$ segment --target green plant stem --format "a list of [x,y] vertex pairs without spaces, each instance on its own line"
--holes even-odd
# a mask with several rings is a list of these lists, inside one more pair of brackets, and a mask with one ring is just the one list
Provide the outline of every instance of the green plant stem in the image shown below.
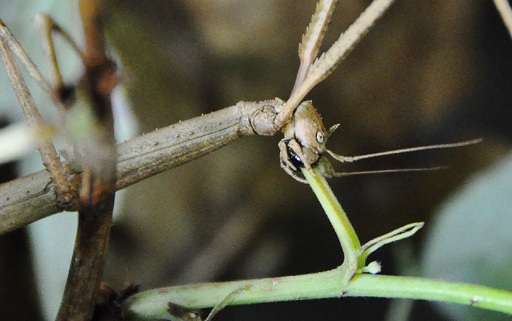
[[177,286],[152,290],[139,293],[129,298],[123,305],[123,312],[126,320],[151,320],[170,317],[167,311],[167,303],[171,302],[192,309],[214,307],[235,291],[241,289],[227,305],[238,305],[285,301],[346,297],[363,297],[402,298],[449,302],[475,306],[479,308],[512,314],[512,292],[476,285],[441,281],[422,278],[410,277],[358,274],[347,284],[340,282],[342,270],[339,268],[329,271],[304,275],[250,280]]
[[364,260],[358,261],[359,258],[358,251],[361,246],[358,237],[345,212],[328,184],[326,180],[317,168],[313,168],[312,171],[303,168],[302,172],[309,183],[312,189],[322,206],[338,238],[342,248],[344,256],[344,264],[347,269],[347,277],[350,279],[357,269],[364,267]]
[[311,172],[303,170],[305,176],[323,207],[337,234],[345,256],[345,262],[339,267],[329,271],[302,275],[228,282],[187,285],[156,289],[139,293],[129,298],[123,305],[123,314],[126,320],[143,320],[166,319],[178,320],[167,312],[168,302],[191,309],[198,309],[219,306],[219,304],[238,305],[285,301],[320,299],[325,298],[354,297],[403,298],[448,302],[469,305],[485,309],[512,314],[512,292],[477,285],[447,282],[422,278],[375,275],[356,273],[358,267],[364,266],[364,258],[359,258],[360,244],[356,234],[345,213],[322,175],[316,169]]
[[459,283],[415,277],[376,275],[359,274],[355,276],[353,280],[346,288],[347,296],[356,297],[371,297],[402,298],[435,301],[440,301],[468,305],[484,309],[512,314],[512,292],[474,284]]

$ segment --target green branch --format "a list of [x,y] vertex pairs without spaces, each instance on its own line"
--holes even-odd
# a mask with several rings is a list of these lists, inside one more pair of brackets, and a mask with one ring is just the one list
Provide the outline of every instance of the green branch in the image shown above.
[[357,275],[346,289],[347,296],[358,297],[401,298],[434,301],[438,301],[468,305],[488,310],[512,314],[512,292],[479,285],[443,281],[417,277],[392,276],[380,275]]
[[339,267],[330,271],[301,275],[249,280],[176,286],[151,290],[139,293],[129,298],[123,305],[123,314],[127,320],[145,320],[166,319],[182,321],[180,317],[170,315],[168,311],[169,303],[192,310],[206,308],[219,307],[219,311],[224,305],[241,305],[273,302],[346,297],[367,297],[416,299],[448,302],[469,305],[480,308],[512,314],[512,292],[475,285],[409,277],[374,275],[358,273],[364,266],[367,255],[385,244],[408,237],[421,228],[422,223],[413,223],[377,238],[361,246],[354,230],[341,206],[326,181],[316,169],[311,172],[303,171],[335,230],[345,255],[345,262]]
[[123,309],[126,320],[151,320],[171,317],[166,310],[169,302],[192,309],[197,309],[213,307],[220,303],[233,292],[238,291],[227,305],[239,305],[298,300],[306,300],[326,298],[353,297],[405,298],[448,302],[474,306],[479,308],[512,314],[512,292],[476,285],[441,281],[422,278],[362,274],[358,274],[345,286],[341,280],[341,268],[328,271],[304,275],[250,280],[177,286],[157,289],[142,292],[131,297],[124,303]]
[[324,210],[337,236],[342,248],[344,256],[344,265],[346,266],[348,275],[347,276],[349,280],[357,269],[364,267],[364,262],[358,262],[358,251],[361,246],[358,237],[345,212],[325,179],[318,169],[316,167],[311,171],[303,168],[302,172],[309,183],[313,191],[318,199]]

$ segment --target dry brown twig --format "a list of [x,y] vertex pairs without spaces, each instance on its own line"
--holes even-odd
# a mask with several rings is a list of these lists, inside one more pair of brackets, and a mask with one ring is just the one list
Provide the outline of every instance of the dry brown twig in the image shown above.
[[116,172],[116,149],[114,136],[112,107],[110,97],[112,91],[120,80],[116,75],[115,64],[106,54],[101,13],[101,6],[98,1],[90,1],[82,0],[80,4],[80,11],[83,23],[86,43],[82,58],[85,70],[76,87],[77,102],[71,109],[84,109],[80,112],[90,113],[89,131],[83,139],[77,139],[83,171],[79,201],[78,228],[70,267],[61,305],[56,320],[90,320],[102,278],[107,248],[110,234],[115,194]]

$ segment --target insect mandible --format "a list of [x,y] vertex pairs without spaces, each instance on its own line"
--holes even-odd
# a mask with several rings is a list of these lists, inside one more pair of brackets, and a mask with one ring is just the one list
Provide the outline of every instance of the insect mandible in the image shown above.
[[305,168],[309,169],[318,162],[322,155],[327,150],[326,145],[328,138],[339,126],[339,124],[333,125],[327,130],[323,124],[321,115],[318,113],[310,100],[301,103],[297,108],[294,113],[291,121],[282,130],[285,137],[279,142],[280,154],[280,163],[282,168],[295,179],[306,184],[308,182],[296,174],[298,167],[304,166]]

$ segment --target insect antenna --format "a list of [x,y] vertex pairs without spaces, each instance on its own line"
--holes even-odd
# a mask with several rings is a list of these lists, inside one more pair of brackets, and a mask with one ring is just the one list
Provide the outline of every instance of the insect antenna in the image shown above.
[[363,171],[343,172],[330,172],[328,171],[324,172],[324,175],[329,178],[334,177],[342,177],[359,175],[380,174],[394,173],[411,172],[433,171],[438,170],[443,170],[448,168],[445,166],[439,166],[435,167],[415,168],[394,169],[376,170]]
[[333,158],[341,162],[354,162],[359,160],[378,157],[391,155],[405,153],[427,150],[440,149],[461,147],[479,143],[483,140],[480,138],[478,139],[470,140],[461,142],[444,144],[430,145],[407,148],[400,149],[382,152],[368,154],[355,156],[345,156],[339,155],[329,150],[326,150]]

